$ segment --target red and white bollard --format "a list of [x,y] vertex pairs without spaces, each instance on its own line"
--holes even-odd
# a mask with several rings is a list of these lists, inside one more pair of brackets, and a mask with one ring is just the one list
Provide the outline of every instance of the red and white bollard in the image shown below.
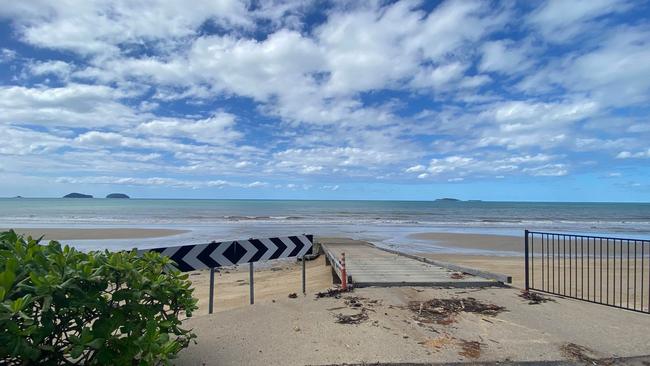
[[343,290],[347,292],[348,287],[347,282],[347,277],[345,259],[345,254],[343,251],[341,254],[341,285]]

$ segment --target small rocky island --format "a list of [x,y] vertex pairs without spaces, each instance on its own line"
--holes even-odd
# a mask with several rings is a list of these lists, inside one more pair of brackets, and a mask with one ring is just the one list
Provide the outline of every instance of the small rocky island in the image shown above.
[[113,199],[127,199],[131,198],[127,195],[122,193],[111,193],[106,196],[106,198]]
[[62,197],[65,198],[93,198],[93,196],[91,195],[84,194],[80,193],[77,193],[73,192],[74,193],[70,193]]
[[459,199],[451,198],[442,198],[434,200],[437,202],[460,202],[460,200]]

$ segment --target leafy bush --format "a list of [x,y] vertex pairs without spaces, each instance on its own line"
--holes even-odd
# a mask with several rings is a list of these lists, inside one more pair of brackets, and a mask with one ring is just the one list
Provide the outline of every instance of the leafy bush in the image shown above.
[[192,332],[181,328],[181,316],[189,316],[197,308],[187,276],[171,266],[173,262],[168,258],[152,252],[139,257],[135,252],[97,252],[83,253],[54,241],[42,246],[38,240],[23,237],[11,231],[0,233],[0,364],[107,364],[114,365],[167,363],[196,336]]

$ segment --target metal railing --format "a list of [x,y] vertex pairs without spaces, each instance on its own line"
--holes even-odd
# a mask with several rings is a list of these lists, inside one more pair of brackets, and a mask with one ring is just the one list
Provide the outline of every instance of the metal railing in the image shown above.
[[580,235],[531,231],[525,230],[525,282],[526,290],[538,291],[644,313],[650,313],[650,240]]

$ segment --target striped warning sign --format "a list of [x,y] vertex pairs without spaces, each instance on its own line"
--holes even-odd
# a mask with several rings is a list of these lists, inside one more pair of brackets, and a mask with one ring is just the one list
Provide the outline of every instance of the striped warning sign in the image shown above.
[[140,250],[139,252],[155,251],[169,257],[177,263],[179,269],[184,272],[201,269],[235,265],[281,258],[298,257],[311,253],[313,242],[313,235],[299,235],[293,236],[242,240],[223,242],[214,242],[203,244],[167,247]]

